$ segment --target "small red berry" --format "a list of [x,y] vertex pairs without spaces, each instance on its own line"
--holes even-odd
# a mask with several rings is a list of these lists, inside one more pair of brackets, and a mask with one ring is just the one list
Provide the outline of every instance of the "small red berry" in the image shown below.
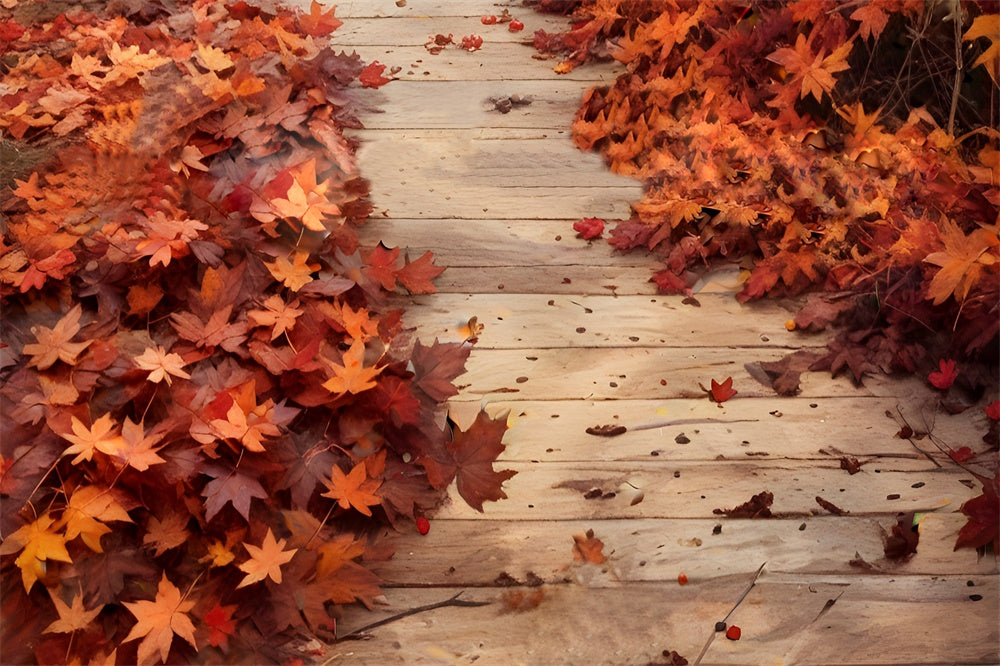
[[508,25],[508,30],[511,32],[516,32],[521,31],[524,27],[524,23],[517,19],[512,19]]
[[682,586],[687,584],[688,582],[688,578],[686,574],[682,573],[680,573],[677,578],[678,584]]
[[739,626],[733,625],[727,629],[726,634],[727,639],[735,641],[741,639],[741,630]]
[[421,535],[425,535],[429,532],[430,524],[427,518],[421,516],[416,518],[416,526],[418,531]]
[[481,17],[481,23],[485,25],[491,25],[496,24],[498,19],[495,15],[485,15]]

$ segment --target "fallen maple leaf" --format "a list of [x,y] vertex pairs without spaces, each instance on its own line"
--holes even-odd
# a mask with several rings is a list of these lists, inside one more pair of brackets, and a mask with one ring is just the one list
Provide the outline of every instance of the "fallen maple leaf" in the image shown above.
[[804,97],[808,94],[812,94],[817,102],[821,102],[824,93],[832,93],[836,81],[833,74],[851,68],[846,60],[852,49],[854,43],[849,41],[838,47],[828,55],[819,54],[813,55],[809,38],[800,32],[794,46],[779,49],[769,55],[767,59],[783,66],[801,86],[799,97]]
[[954,450],[949,449],[948,454],[951,459],[958,463],[963,463],[974,457],[975,453],[969,446],[964,446]]
[[961,507],[961,511],[968,519],[966,523],[959,531],[954,550],[964,547],[981,548],[992,543],[995,550],[1000,549],[1000,521],[996,520],[1000,512],[1000,473],[995,473],[992,479],[976,475],[984,487],[981,494],[966,501]]
[[49,589],[49,594],[58,614],[59,618],[48,625],[41,633],[72,633],[76,631],[86,629],[103,609],[103,605],[98,605],[92,610],[86,610],[83,601],[83,594],[78,594],[73,597],[71,605],[67,605],[53,590]]
[[46,512],[36,520],[20,528],[7,536],[0,545],[0,555],[5,555],[20,551],[20,555],[15,560],[15,564],[21,571],[22,580],[26,593],[30,591],[36,581],[47,573],[47,561],[52,560],[64,562],[73,562],[65,547],[66,537],[56,531],[55,520]]
[[100,417],[88,428],[75,416],[71,416],[71,427],[72,433],[59,433],[60,437],[72,443],[63,451],[62,456],[77,454],[71,462],[75,465],[83,461],[91,460],[95,451],[101,451],[113,456],[119,449],[121,444],[121,437],[116,431],[116,425],[109,412]]
[[325,37],[343,25],[343,22],[335,17],[336,6],[332,6],[328,12],[323,12],[323,6],[315,0],[310,5],[310,14],[299,15],[299,23],[302,27],[305,33],[313,37]]
[[584,239],[590,240],[601,236],[604,230],[604,221],[598,218],[587,218],[585,217],[573,223],[573,229]]
[[157,384],[165,379],[169,387],[172,383],[172,376],[190,380],[190,374],[183,370],[185,363],[180,355],[175,353],[169,353],[161,346],[147,347],[142,354],[132,359],[138,368],[150,371],[147,380]]
[[945,220],[940,233],[945,250],[928,254],[923,261],[937,266],[941,269],[935,273],[927,290],[928,297],[932,299],[934,305],[939,305],[952,296],[959,302],[964,302],[972,288],[983,278],[985,268],[995,266],[999,260],[995,254],[998,243],[997,234],[979,227],[967,236],[952,220]]
[[713,401],[717,403],[723,403],[738,393],[733,387],[733,377],[727,377],[721,384],[712,378],[711,382],[710,395]]
[[382,75],[387,66],[375,60],[363,68],[358,78],[364,88],[378,88],[393,80],[382,76]]
[[504,449],[502,439],[507,427],[506,418],[492,419],[482,410],[467,431],[461,431],[453,425],[453,438],[440,449],[418,459],[425,469],[431,485],[438,489],[445,489],[455,478],[460,496],[473,508],[482,513],[484,501],[494,501],[507,497],[501,485],[517,473],[513,470],[494,471],[493,464],[497,457]]
[[928,375],[928,381],[935,387],[943,390],[951,387],[958,375],[956,361],[949,359],[941,359],[939,362],[939,370],[933,371]]
[[352,468],[351,472],[345,475],[339,465],[332,465],[330,481],[325,481],[328,489],[322,496],[336,500],[339,506],[344,509],[348,509],[352,506],[366,516],[372,516],[369,506],[378,506],[381,502],[381,498],[375,494],[381,484],[381,480],[369,478],[365,461],[363,460]]
[[154,664],[158,651],[160,661],[167,662],[171,644],[175,634],[186,640],[197,652],[197,645],[194,635],[194,625],[186,614],[196,603],[184,598],[177,587],[171,583],[164,572],[159,583],[154,601],[124,602],[124,606],[139,620],[122,641],[123,643],[142,638],[139,644],[137,657],[139,664]]
[[237,585],[237,589],[269,578],[279,585],[282,581],[281,566],[289,562],[299,549],[284,550],[287,539],[275,540],[274,535],[269,527],[260,547],[245,543],[244,546],[250,554],[250,559],[238,565],[239,569],[247,573],[243,580]]
[[79,323],[82,313],[82,306],[77,304],[62,317],[52,329],[41,325],[32,327],[32,332],[37,339],[37,343],[24,344],[23,353],[32,357],[28,365],[44,371],[60,360],[70,365],[75,365],[77,361],[77,356],[94,341],[71,342],[72,338],[78,333],[81,327]]
[[100,541],[101,536],[112,531],[105,523],[110,521],[133,522],[126,511],[119,503],[109,489],[94,485],[88,485],[76,489],[70,497],[61,520],[65,525],[65,538],[67,542],[79,536],[94,552],[103,552]]
[[1000,14],[996,13],[995,10],[976,17],[968,31],[962,37],[962,41],[971,41],[983,37],[989,38],[990,46],[981,53],[972,66],[976,67],[982,65],[986,68],[995,85],[998,85],[998,75],[1000,55]]
[[330,392],[338,396],[348,393],[355,394],[369,390],[376,386],[375,378],[383,371],[384,367],[364,366],[365,346],[361,340],[355,340],[349,349],[342,354],[341,363],[337,363],[323,356],[320,357],[334,375],[323,383],[323,387]]
[[594,529],[588,529],[585,534],[573,535],[574,544],[573,547],[573,561],[600,564],[606,561],[606,557],[603,553],[603,549],[604,545],[603,541],[595,537]]
[[221,648],[226,653],[229,647],[228,643],[229,637],[233,635],[236,629],[236,623],[232,616],[238,607],[237,605],[224,605],[217,604],[203,615],[202,620],[209,630],[208,640],[210,645]]

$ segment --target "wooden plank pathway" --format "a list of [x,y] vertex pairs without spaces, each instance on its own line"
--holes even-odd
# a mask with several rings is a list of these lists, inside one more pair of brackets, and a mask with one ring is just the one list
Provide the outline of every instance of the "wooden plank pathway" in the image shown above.
[[[780,358],[791,349],[822,346],[824,339],[786,332],[789,305],[771,302],[741,307],[733,298],[737,277],[723,270],[699,283],[699,308],[657,294],[648,281],[652,261],[640,254],[615,255],[605,243],[577,239],[570,224],[581,216],[624,218],[640,184],[609,174],[598,155],[577,152],[569,138],[569,125],[584,89],[614,80],[614,65],[586,66],[560,78],[524,44],[536,29],[558,30],[565,21],[507,4],[526,27],[521,34],[479,23],[479,15],[500,13],[501,3],[476,0],[346,0],[336,13],[348,22],[334,34],[334,44],[401,69],[396,80],[367,96],[379,108],[365,115],[359,159],[377,210],[363,237],[432,252],[449,268],[437,283],[442,293],[407,300],[408,322],[422,339],[462,340],[472,316],[484,326],[451,411],[465,425],[482,406],[510,422],[502,465],[519,471],[506,485],[509,498],[475,513],[457,497],[433,518],[429,535],[395,534],[396,555],[376,570],[385,581],[385,608],[347,609],[337,628],[342,635],[402,611],[453,597],[491,603],[476,607],[444,607],[392,621],[359,639],[328,645],[321,664],[665,664],[664,651],[675,650],[694,664],[999,664],[997,560],[951,549],[964,519],[957,508],[974,494],[972,479],[925,440],[912,443],[895,437],[900,425],[885,414],[900,411],[918,427],[928,427],[954,446],[976,445],[985,427],[983,414],[934,415],[926,406],[933,398],[919,380],[873,379],[860,388],[822,374],[806,375],[800,396],[781,399],[749,376],[744,363]],[[917,555],[901,565],[883,559],[883,540],[898,511],[924,512]],[[736,520],[714,514],[766,489],[774,493],[773,520]],[[470,54],[453,46],[434,56],[421,46],[435,33],[484,36],[483,50]],[[573,562],[573,537],[589,530],[604,542],[604,565]],[[708,401],[697,385],[732,375],[740,394],[720,407]],[[606,422],[634,428],[618,438],[598,438],[583,431]],[[489,99],[517,94],[532,102],[500,114]],[[713,626],[732,611],[727,621],[742,628],[742,640],[728,641]],[[865,464],[854,476],[839,468],[840,456],[853,455]],[[832,516],[815,503],[819,495],[849,513]],[[756,585],[738,602],[762,565]]]

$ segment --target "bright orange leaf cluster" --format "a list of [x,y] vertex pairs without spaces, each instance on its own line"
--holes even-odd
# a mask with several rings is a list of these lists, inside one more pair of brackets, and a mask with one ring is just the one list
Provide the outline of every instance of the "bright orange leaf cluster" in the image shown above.
[[505,496],[500,484],[514,473],[493,471],[506,424],[482,417],[464,434],[437,418],[469,353],[468,345],[406,342],[401,311],[385,308],[388,292],[430,293],[439,272],[429,253],[412,259],[397,247],[361,247],[354,229],[372,209],[344,128],[360,126],[353,112],[362,87],[384,84],[380,69],[325,44],[342,22],[315,2],[307,14],[220,0],[107,4],[129,12],[46,14],[43,2],[4,2],[13,17],[0,22],[4,76],[0,107],[0,149],[31,159],[0,166],[4,232],[0,252],[2,427],[0,449],[3,663],[278,662],[289,636],[306,632],[335,637],[335,604],[374,603],[380,581],[364,566],[377,525],[408,526],[438,505],[451,482],[475,506]]
[[[916,106],[882,97],[880,108],[870,102],[890,45],[946,18],[924,14],[947,9],[901,0],[758,2],[743,1],[621,0],[540,1],[542,8],[573,9],[577,22],[564,34],[535,33],[535,47],[569,55],[556,69],[565,72],[589,58],[608,54],[627,66],[613,86],[587,92],[574,125],[574,141],[583,149],[600,149],[614,171],[643,179],[647,188],[631,219],[619,222],[608,241],[618,249],[647,248],[665,261],[652,280],[665,292],[687,292],[697,279],[691,270],[719,260],[737,262],[746,270],[740,300],[820,289],[794,321],[799,330],[816,330],[835,322],[848,328],[817,367],[849,370],[857,381],[869,372],[926,372],[937,358],[993,358],[1000,326],[1000,245],[998,223],[1000,171],[996,109],[987,103],[995,93],[996,17],[972,2],[959,3],[955,20],[965,22],[961,50],[968,62],[949,65],[969,73],[955,94],[951,117],[938,106]],[[947,132],[957,118],[968,130],[960,137]],[[955,41],[951,24],[932,38]],[[897,89],[908,82],[890,72]],[[946,327],[954,333],[943,338],[935,332]],[[950,43],[940,50],[955,53]]]

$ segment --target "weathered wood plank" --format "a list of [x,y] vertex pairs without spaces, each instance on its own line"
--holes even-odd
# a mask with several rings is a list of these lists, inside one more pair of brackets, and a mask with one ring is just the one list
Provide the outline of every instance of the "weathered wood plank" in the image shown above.
[[[534,11],[523,7],[520,2],[503,2],[496,0],[402,0],[402,5],[396,3],[400,0],[336,0],[336,17],[366,18],[410,16],[455,17],[474,17],[477,21],[481,15],[498,14],[506,7],[512,14],[521,17],[537,15]],[[307,7],[312,0],[294,0]]]
[[[365,98],[382,112],[365,114],[362,119],[368,129],[421,129],[530,128],[552,130],[565,130],[576,111],[582,94],[594,84],[590,82],[560,79],[554,81],[522,80],[453,82],[417,81],[400,80],[368,93]],[[532,99],[530,104],[516,107],[508,113],[500,113],[489,99],[515,95]]]
[[[398,80],[421,81],[492,81],[525,79],[550,80],[558,79],[587,81],[595,85],[611,85],[624,67],[618,62],[593,63],[577,68],[566,74],[557,74],[553,69],[560,61],[559,57],[542,59],[530,44],[502,41],[486,27],[469,26],[462,34],[455,33],[454,39],[460,43],[462,35],[477,34],[485,40],[481,50],[471,53],[456,46],[449,46],[435,56],[423,46],[379,46],[351,45],[342,47],[348,51],[355,50],[367,61],[378,60],[391,68],[402,68],[393,76]],[[422,40],[421,44],[429,40],[430,34],[418,33],[407,41]],[[336,44],[335,49],[340,50],[341,46]]]
[[564,187],[508,188],[501,183],[475,188],[461,188],[444,181],[429,181],[422,182],[409,182],[405,185],[377,182],[372,184],[370,196],[376,214],[397,217],[474,219],[480,217],[526,220],[559,218],[573,220],[584,217],[623,218],[629,215],[629,201],[633,199],[634,189],[630,187]]
[[[795,398],[761,406],[760,400],[733,400],[726,403],[724,414],[708,399],[679,400],[549,401],[497,401],[486,405],[491,417],[507,414],[509,429],[505,438],[505,460],[553,462],[619,462],[664,456],[671,460],[712,460],[720,456],[730,459],[769,458],[813,459],[837,462],[841,456],[856,456],[868,470],[878,466],[879,457],[926,458],[923,451],[946,467],[954,464],[926,438],[913,443],[898,438],[899,422],[884,415],[900,408],[916,429],[926,428],[918,406],[921,398],[915,394],[913,401],[873,397]],[[988,456],[981,434],[988,428],[985,415],[937,415],[932,429],[937,437],[955,449],[966,444]],[[469,426],[481,407],[480,402],[451,402],[450,415],[464,428]],[[604,424],[624,425],[631,430],[612,439],[585,434],[585,428]],[[636,430],[666,421],[719,419],[730,423],[687,423]],[[768,413],[778,406],[780,416]]]
[[[476,345],[478,349],[500,349],[596,347],[762,347],[799,348],[805,341],[812,345],[822,344],[826,336],[798,335],[786,329],[785,322],[791,315],[788,304],[769,301],[742,305],[730,294],[704,294],[699,297],[700,307],[684,304],[682,296],[597,296],[538,294],[446,294],[440,293],[407,300],[407,326],[414,326],[419,337],[426,340],[461,341],[469,336],[468,320],[473,316],[482,327]],[[559,279],[559,270],[549,270],[554,279]],[[738,318],[740,326],[732,326]]]
[[550,520],[576,520],[610,518],[712,518],[714,509],[732,509],[766,489],[774,493],[774,514],[821,515],[828,513],[815,500],[816,495],[855,515],[938,510],[956,511],[963,502],[980,493],[971,474],[955,467],[936,468],[927,460],[885,459],[853,476],[840,469],[838,463],[729,459],[707,463],[665,459],[661,456],[647,462],[609,463],[537,463],[503,462],[501,467],[517,470],[518,474],[503,484],[508,500],[486,505],[482,515],[466,505],[451,488],[451,502],[442,509],[438,517],[493,520],[519,520],[530,516]]
[[859,557],[882,572],[894,575],[933,574],[985,575],[998,573],[995,556],[979,557],[972,548],[953,552],[954,537],[966,520],[962,514],[927,514],[919,524],[920,542],[916,555],[904,563],[884,559],[884,537],[897,522],[892,516],[868,517],[821,516],[790,520],[652,519],[570,521],[522,520],[508,522],[432,519],[431,530],[425,537],[412,532],[391,536],[397,553],[389,561],[373,564],[374,570],[388,586],[413,584],[480,587],[503,584],[505,574],[520,582],[534,576],[549,584],[566,582],[573,559],[573,535],[592,529],[603,544],[611,579],[621,582],[675,581],[681,572],[693,583],[735,573],[752,573],[765,561],[769,572],[856,575],[860,570],[849,563]]
[[[336,30],[330,37],[330,43],[336,47],[378,46],[396,47],[405,46],[421,46],[436,34],[452,34],[460,41],[461,36],[474,33],[483,37],[485,43],[531,43],[535,30],[542,29],[549,32],[566,31],[568,23],[566,17],[539,14],[526,9],[510,8],[526,26],[521,32],[510,32],[506,25],[485,26],[479,21],[480,13],[473,16],[430,16],[431,8],[426,14],[421,12],[418,0],[413,0],[397,15],[373,18],[353,17]],[[525,47],[525,58],[530,58],[529,47]],[[349,15],[345,3],[339,3],[345,5],[344,16]]]
[[533,294],[544,293],[564,295],[604,295],[608,294],[653,296],[659,292],[650,278],[654,271],[653,266],[645,267],[616,266],[608,267],[583,265],[557,267],[537,266],[490,267],[488,271],[477,267],[451,267],[433,282],[440,293],[486,293]]
[[566,134],[543,138],[481,137],[481,132],[474,130],[371,130],[354,133],[362,142],[357,154],[362,173],[380,173],[378,182],[392,188],[409,186],[414,182],[430,185],[446,182],[452,186],[479,190],[502,185],[506,188],[525,188],[529,191],[541,187],[606,187],[631,188],[636,200],[642,195],[641,183],[634,179],[614,174],[605,169],[602,158],[596,153],[580,151]]
[[[451,664],[486,663],[511,664],[645,664],[662,660],[663,650],[675,650],[693,662],[709,637],[714,638],[701,664],[869,664],[878,663],[933,664],[950,663],[995,664],[998,660],[998,577],[936,576],[865,576],[843,577],[770,575],[766,572],[729,620],[743,629],[743,638],[735,643],[713,635],[714,623],[728,613],[749,581],[749,574],[722,577],[681,587],[674,583],[636,583],[620,588],[594,588],[581,585],[546,586],[539,608],[523,612],[505,612],[501,597],[509,590],[448,588],[388,590],[393,611],[348,611],[339,626],[342,634],[403,609],[441,601],[461,591],[463,599],[494,602],[479,608],[445,608],[404,618],[375,630],[368,642],[347,641],[330,646],[326,663]],[[984,597],[979,602],[969,600],[970,589]]]
[[[772,389],[765,387],[752,378],[743,365],[750,362],[778,360],[787,354],[787,350],[764,347],[752,349],[689,348],[683,349],[644,346],[613,351],[597,347],[582,347],[545,350],[530,348],[521,349],[474,349],[467,364],[467,371],[459,380],[465,398],[489,401],[503,399],[545,400],[578,399],[589,400],[695,398],[706,396],[698,385],[709,386],[711,380],[723,381],[731,375],[739,394],[728,402],[752,398],[770,398],[759,402],[761,411],[779,410],[781,406]],[[813,398],[841,396],[904,396],[915,390],[921,391],[922,382],[916,378],[897,380],[883,376],[866,378],[863,386],[857,388],[845,377],[832,378],[827,372],[809,372],[802,375],[800,396]],[[720,409],[720,419],[726,410]]]
[[[373,246],[383,240],[387,245],[406,247],[414,258],[427,251],[433,251],[437,263],[448,267],[448,271],[466,267],[475,269],[542,266],[549,268],[564,266],[597,267],[640,267],[645,270],[653,267],[655,259],[642,251],[620,253],[603,241],[586,241],[576,236],[569,220],[514,220],[492,219],[461,220],[427,218],[421,219],[373,218],[358,230],[364,245]],[[435,283],[440,288],[446,276],[442,275]],[[629,288],[624,280],[620,280],[622,290]],[[492,274],[492,270],[483,270],[487,274]]]

